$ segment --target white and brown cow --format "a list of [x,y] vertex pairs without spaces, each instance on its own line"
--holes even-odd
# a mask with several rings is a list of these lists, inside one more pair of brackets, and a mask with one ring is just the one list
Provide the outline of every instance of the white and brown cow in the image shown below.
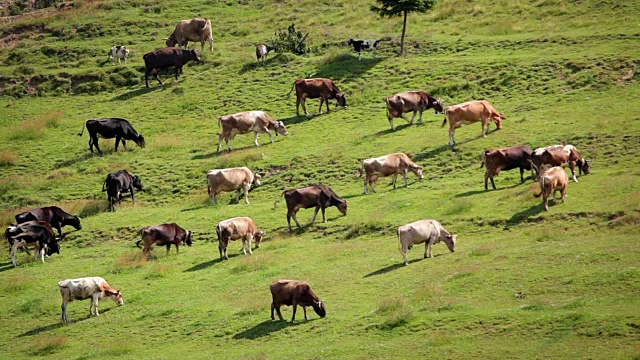
[[497,129],[501,129],[501,121],[507,119],[502,113],[498,113],[490,102],[486,100],[475,100],[450,106],[445,109],[445,118],[442,124],[443,127],[448,120],[450,125],[449,134],[449,145],[453,146],[456,144],[455,137],[455,130],[463,125],[470,124],[481,121],[482,129],[482,136],[485,138],[489,122],[493,121],[496,123]]
[[208,185],[208,193],[211,199],[213,206],[217,204],[216,199],[216,195],[221,192],[237,191],[236,198],[236,202],[239,203],[239,197],[242,191],[244,191],[245,202],[249,205],[248,192],[252,185],[259,186],[261,176],[253,172],[248,167],[236,167],[238,168],[214,169],[207,172]]
[[311,79],[297,79],[294,83],[292,89],[288,95],[288,97],[295,88],[296,95],[296,115],[300,117],[299,110],[300,105],[302,105],[303,110],[308,117],[309,114],[305,105],[306,98],[316,99],[314,98],[320,98],[319,113],[322,114],[322,106],[325,101],[328,114],[331,111],[329,107],[329,99],[336,99],[339,105],[347,109],[346,97],[337,87],[332,80],[324,78],[313,78]]
[[220,259],[228,259],[227,249],[229,241],[232,241],[242,239],[242,252],[246,255],[247,251],[252,255],[252,241],[255,240],[256,248],[259,248],[260,244],[263,239],[266,232],[257,227],[253,219],[246,217],[236,217],[221,221],[220,221],[216,227],[216,231],[218,238],[219,245]]
[[431,108],[433,108],[436,114],[444,112],[443,105],[443,100],[435,98],[423,91],[405,91],[385,98],[388,119],[392,130],[395,130],[393,119],[401,117],[406,120],[403,113],[414,112],[410,123],[412,125],[417,113],[419,113],[419,119],[418,124],[423,124],[422,116],[423,112]]
[[549,197],[552,197],[555,204],[555,195],[557,191],[561,192],[561,198],[563,203],[566,202],[566,194],[568,183],[568,177],[564,169],[560,166],[554,166],[546,169],[544,165],[544,169],[539,177],[539,182],[541,190],[540,194],[534,194],[535,197],[543,196],[543,204],[546,211],[549,211],[548,202]]
[[110,298],[116,302],[120,306],[124,305],[124,301],[121,291],[113,288],[101,277],[85,277],[87,278],[69,279],[58,282],[63,301],[61,306],[62,310],[62,319],[63,323],[68,323],[67,308],[67,304],[75,300],[82,300],[91,298],[90,311],[90,315],[99,316],[98,307],[98,300],[106,298]]
[[276,135],[280,134],[286,136],[288,133],[286,127],[282,121],[277,121],[273,119],[264,111],[251,111],[221,116],[218,121],[219,128],[221,128],[218,141],[217,151],[219,151],[223,138],[230,152],[232,149],[229,144],[229,141],[239,134],[245,134],[251,132],[255,132],[254,144],[259,147],[258,138],[259,133],[265,133],[269,134],[272,145],[274,142],[273,131]]
[[149,255],[153,247],[158,246],[166,246],[166,254],[168,255],[171,245],[174,244],[176,248],[176,253],[179,254],[179,246],[181,243],[192,247],[192,232],[184,229],[175,223],[168,224],[162,224],[143,228],[140,232],[142,239],[135,243],[138,248],[142,241],[144,244],[143,255]]
[[201,53],[204,49],[204,43],[208,41],[210,45],[210,51],[213,51],[213,42],[211,21],[206,18],[195,18],[190,20],[183,20],[179,21],[174,30],[167,39],[165,38],[167,47],[182,46],[186,49],[189,41],[194,42],[201,42]]
[[414,244],[425,243],[425,249],[424,258],[432,257],[432,248],[433,244],[444,241],[451,252],[455,252],[456,236],[451,234],[443,228],[441,224],[435,220],[427,219],[421,220],[408,224],[399,227],[397,231],[402,253],[404,260],[404,264],[408,266],[408,262],[406,254],[408,250],[411,250]]
[[423,179],[423,167],[416,164],[404,153],[395,153],[375,158],[366,159],[362,160],[362,168],[361,172],[365,174],[364,181],[364,193],[368,195],[368,187],[369,185],[375,194],[375,183],[379,177],[384,177],[393,175],[393,188],[396,189],[396,179],[398,174],[402,174],[405,182],[405,187],[408,187],[407,176],[408,171],[412,171],[419,179]]
[[531,163],[539,178],[541,172],[540,169],[543,165],[558,166],[564,166],[569,165],[574,182],[578,182],[575,172],[576,165],[578,166],[578,170],[580,175],[584,172],[585,175],[590,173],[590,162],[581,155],[573,145],[554,145],[543,148],[539,148],[534,151],[531,156]]

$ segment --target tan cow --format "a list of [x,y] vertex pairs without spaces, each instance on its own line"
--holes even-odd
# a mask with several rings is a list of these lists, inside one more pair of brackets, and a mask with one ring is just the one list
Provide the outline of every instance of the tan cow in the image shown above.
[[543,170],[539,178],[539,182],[541,190],[540,194],[534,194],[535,197],[543,196],[543,204],[546,211],[549,211],[548,202],[549,197],[552,197],[555,204],[555,195],[557,191],[561,191],[561,198],[563,203],[566,202],[566,194],[568,182],[568,176],[563,168],[559,166],[555,166]]
[[396,179],[398,174],[402,174],[405,182],[405,187],[408,187],[407,177],[407,173],[410,169],[419,179],[423,179],[423,167],[416,164],[404,153],[395,153],[379,157],[362,160],[362,171],[365,175],[364,182],[364,193],[368,195],[368,184],[374,193],[376,192],[375,187],[375,183],[378,178],[393,175],[393,186],[396,190]]
[[254,144],[259,147],[258,138],[259,133],[267,133],[270,137],[271,143],[275,143],[272,131],[276,133],[276,135],[280,134],[285,136],[288,135],[286,127],[282,121],[274,121],[265,111],[251,111],[221,116],[217,122],[222,131],[219,135],[217,151],[220,151],[221,142],[224,139],[230,152],[232,149],[229,144],[229,140],[234,138],[238,134],[245,134],[252,131],[255,133]]
[[249,204],[248,193],[252,185],[259,186],[261,177],[246,167],[239,167],[237,168],[217,169],[209,170],[207,174],[208,182],[208,192],[214,206],[217,204],[216,199],[216,195],[221,192],[237,191],[236,198],[236,202],[239,203],[239,199],[240,193],[244,190],[245,203]]
[[425,249],[424,258],[432,257],[432,248],[433,244],[444,241],[451,252],[454,252],[457,239],[457,235],[453,235],[446,231],[438,221],[426,219],[428,220],[421,220],[405,225],[399,227],[397,231],[401,247],[401,252],[403,256],[405,265],[409,265],[406,254],[408,250],[411,250],[414,244],[418,244],[425,243]]
[[204,51],[204,43],[208,41],[210,45],[210,51],[213,51],[213,42],[211,21],[205,18],[196,18],[189,20],[183,20],[179,21],[171,35],[165,39],[167,47],[182,46],[186,49],[189,41],[194,42],[201,42],[201,51]]
[[502,113],[498,113],[489,101],[485,100],[475,100],[451,106],[445,109],[445,118],[441,126],[445,126],[448,118],[450,124],[449,135],[449,145],[452,146],[456,144],[455,137],[455,129],[467,124],[470,124],[481,120],[482,130],[482,136],[485,138],[489,122],[493,121],[496,123],[497,129],[501,129],[501,121],[507,119]]
[[422,124],[422,113],[432,107],[437,115],[438,112],[443,112],[443,100],[435,98],[423,91],[406,91],[385,98],[388,119],[392,130],[395,130],[393,119],[400,117],[406,120],[403,113],[414,112],[410,123],[412,125],[417,113],[419,113],[419,119],[418,124]]
[[247,253],[245,246],[250,254],[252,254],[252,241],[255,240],[256,244],[256,248],[259,248],[260,244],[263,239],[266,232],[257,227],[253,219],[246,217],[236,217],[226,220],[220,221],[216,227],[216,231],[218,238],[219,245],[220,259],[228,259],[227,249],[229,241],[242,239],[242,245],[243,255]]
[[332,80],[324,78],[313,78],[311,79],[297,79],[294,83],[292,89],[288,95],[288,97],[295,88],[296,95],[296,115],[300,117],[299,108],[301,104],[306,115],[309,115],[305,105],[306,98],[320,98],[319,114],[322,114],[322,106],[325,101],[328,114],[331,111],[329,107],[329,99],[336,99],[339,105],[347,109],[346,97],[337,87]]

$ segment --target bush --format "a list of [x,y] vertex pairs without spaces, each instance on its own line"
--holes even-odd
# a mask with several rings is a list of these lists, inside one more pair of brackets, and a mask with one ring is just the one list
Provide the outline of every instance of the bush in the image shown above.
[[293,23],[285,30],[276,31],[275,35],[275,39],[271,41],[273,45],[278,51],[285,52],[290,52],[299,55],[303,55],[309,51],[309,47],[306,41],[309,33],[303,35],[302,31],[297,31]]

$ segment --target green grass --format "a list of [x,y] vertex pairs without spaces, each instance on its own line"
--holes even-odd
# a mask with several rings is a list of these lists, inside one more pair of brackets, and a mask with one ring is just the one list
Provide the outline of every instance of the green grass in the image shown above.
[[[16,213],[37,206],[58,205],[82,217],[83,230],[68,234],[60,252],[43,264],[20,252],[16,269],[11,265],[6,242],[0,244],[0,312],[2,357],[85,359],[111,355],[127,358],[209,358],[276,359],[288,356],[303,358],[636,358],[640,356],[640,271],[638,267],[640,222],[640,139],[638,69],[639,7],[637,2],[540,0],[527,2],[442,0],[431,14],[409,16],[406,57],[395,57],[402,19],[379,19],[368,11],[370,1],[198,1],[130,0],[83,3],[78,9],[1,23],[0,37],[0,223],[9,224]],[[503,172],[496,179],[497,191],[484,192],[480,155],[484,149],[529,143],[533,148],[566,142],[575,145],[592,163],[593,173],[569,185],[567,203],[553,204],[547,214],[533,194],[539,189],[530,179],[521,185],[518,171]],[[447,145],[447,127],[441,129],[442,115],[424,114],[425,126],[408,126],[400,119],[391,133],[381,98],[408,89],[423,89],[453,104],[473,99],[489,99],[509,119],[482,139],[479,125],[464,126],[455,132],[460,145],[454,152]],[[160,47],[177,20],[202,15],[214,21],[214,52],[204,52],[204,64],[188,64],[178,82],[164,75],[165,87],[142,88],[142,54]],[[347,217],[332,208],[327,210],[328,223],[317,222],[292,233],[286,231],[286,204],[273,205],[284,189],[326,183],[350,202]],[[299,308],[297,324],[271,322],[269,283],[280,278],[306,279],[327,305],[327,318],[321,319],[310,309],[307,323]],[[262,134],[257,148],[250,134],[232,139],[233,153],[216,153],[218,116],[245,110],[264,110],[288,126],[289,137],[278,136],[274,145]],[[285,97],[295,79],[311,75],[331,78],[347,96],[349,108],[310,118],[295,116],[295,99]],[[87,318],[89,301],[72,302],[67,309],[72,324],[61,326],[58,280],[98,275],[123,292],[126,304],[121,308],[110,300],[100,301],[100,317]],[[410,154],[425,170],[422,182],[409,174],[409,187],[393,190],[387,177],[377,181],[377,194],[364,195],[358,160],[399,151]],[[459,238],[455,253],[436,244],[433,258],[422,260],[424,248],[416,245],[409,253],[410,266],[403,266],[396,233],[397,226],[423,218],[437,219]],[[87,119],[99,117],[125,117],[146,137],[148,147],[113,150],[113,140],[99,140],[104,156],[90,155],[87,135],[77,136]],[[263,174],[263,185],[250,192],[251,205],[232,203],[232,193],[223,193],[214,208],[206,193],[206,170],[245,165]],[[242,255],[238,241],[229,245],[230,261],[219,262],[214,228],[218,221],[235,216],[251,216],[268,235],[251,257]],[[142,227],[172,221],[194,231],[194,247],[182,247],[179,255],[157,247],[148,263],[134,244]],[[311,36],[311,55],[273,54],[263,67],[255,64],[254,47],[291,23]],[[141,177],[145,190],[110,214],[101,187],[106,174],[124,168]],[[344,43],[349,37],[384,38],[395,40],[383,42],[375,60],[366,52],[360,62]],[[137,51],[126,66],[111,66],[106,53],[115,41]],[[312,210],[300,210],[298,219],[306,225]],[[308,110],[316,115],[318,101],[308,100]],[[292,308],[283,308],[283,316],[289,320]]]

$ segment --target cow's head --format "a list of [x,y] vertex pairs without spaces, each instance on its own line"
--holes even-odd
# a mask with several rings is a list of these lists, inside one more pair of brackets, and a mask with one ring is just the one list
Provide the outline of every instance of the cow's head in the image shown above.
[[581,173],[582,171],[585,175],[590,173],[590,163],[587,159],[583,158],[579,161],[578,166]]
[[348,203],[346,200],[342,200],[342,202],[337,205],[337,207],[340,212],[343,216],[345,216],[347,215],[347,211]]
[[493,121],[495,122],[498,129],[501,129],[501,124],[502,120],[506,120],[506,117],[501,113],[497,114],[499,115],[493,117]]
[[74,227],[77,230],[81,230],[82,228],[80,221],[81,219],[77,215],[73,215],[67,220],[67,224]]
[[423,167],[418,165],[417,165],[409,167],[411,168],[409,169],[421,180],[424,178],[423,173]]
[[457,235],[447,234],[441,239],[446,243],[446,244],[448,248],[451,252],[455,252],[455,247],[457,239]]
[[288,135],[288,131],[287,131],[286,127],[282,121],[277,121],[275,124],[276,135],[280,134],[284,136]]
[[324,318],[326,315],[326,308],[325,303],[321,300],[317,301],[313,301],[313,305],[312,303],[313,308],[317,315],[318,315],[322,318]]
[[266,231],[262,230],[260,230],[260,231],[254,234],[254,239],[256,246],[256,248],[259,248],[261,243],[264,238],[265,234],[266,236]]
[[136,175],[137,176],[133,176],[133,179],[132,183],[133,187],[139,190],[143,190],[143,186],[141,182],[140,177]]
[[134,140],[134,141],[139,147],[144,148],[146,145],[145,139],[143,135],[140,133],[138,133]]
[[192,237],[192,231],[187,230],[186,232],[187,232],[185,239],[182,241],[188,246],[192,246],[193,242]]
[[60,252],[59,244],[55,241],[53,241],[46,245],[46,254],[49,256],[53,255],[55,253],[59,254]]
[[119,306],[123,306],[124,304],[124,300],[122,294],[120,290],[117,290],[114,294],[113,292],[112,298]]
[[352,45],[352,44],[354,41],[351,37],[347,42],[348,45]]
[[169,36],[171,37],[165,38],[166,42],[164,43],[168,46],[166,47],[173,47],[177,45],[177,41],[175,37],[173,36]]
[[343,108],[347,108],[346,96],[342,93],[339,92],[335,94],[335,97],[339,105],[343,107]]
[[435,99],[432,105],[436,114],[440,113],[444,113],[444,101],[441,99]]
[[261,184],[260,179],[261,181],[261,176],[259,174],[255,173],[253,173],[254,177],[252,183],[253,186],[260,186]]

